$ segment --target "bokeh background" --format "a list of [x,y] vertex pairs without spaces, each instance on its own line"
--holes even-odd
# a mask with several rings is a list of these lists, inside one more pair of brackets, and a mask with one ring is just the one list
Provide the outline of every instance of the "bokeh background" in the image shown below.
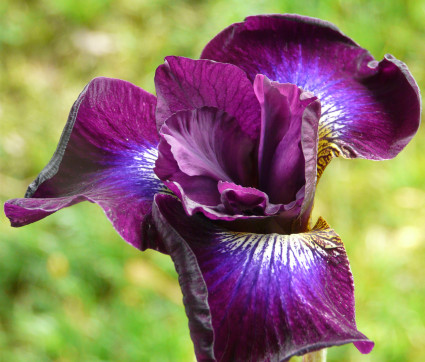
[[[421,87],[425,90],[425,0],[312,1],[242,0],[193,1],[175,0],[2,0],[0,6],[0,195],[2,202],[15,197],[22,197],[27,187],[53,154],[72,103],[89,80],[97,76],[120,77],[154,93],[153,72],[167,54],[197,58],[208,40],[229,24],[243,20],[245,16],[263,13],[298,13],[325,19],[335,24],[379,59],[387,52],[406,62]],[[140,253],[122,241],[96,205],[83,203],[55,214],[35,224],[19,229],[10,228],[4,214],[0,215],[0,361],[194,361],[194,355],[175,271],[169,257],[153,252]],[[328,353],[328,361],[425,361],[425,222],[425,132],[423,127],[413,141],[396,159],[385,162],[334,160],[325,172],[318,189],[315,214],[324,216],[342,237],[346,246],[355,280],[358,328],[377,343],[371,355],[361,356],[353,345],[331,348]]]

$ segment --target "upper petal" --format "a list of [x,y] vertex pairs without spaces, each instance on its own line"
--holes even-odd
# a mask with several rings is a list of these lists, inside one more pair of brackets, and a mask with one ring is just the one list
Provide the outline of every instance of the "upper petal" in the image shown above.
[[266,15],[249,17],[243,22],[232,25],[216,36],[205,48],[201,57],[237,65],[246,72],[251,81],[260,73],[275,81],[295,84],[319,97],[322,107],[322,116],[320,121],[319,174],[332,155],[341,153],[347,158],[359,157],[380,160],[394,157],[405,147],[417,130],[420,122],[420,98],[418,86],[404,63],[388,55],[379,64],[367,51],[343,34],[333,24],[317,19],[294,15]]
[[117,231],[127,241],[136,247],[143,248],[142,239],[142,223],[145,215],[150,212],[154,194],[164,187],[153,171],[157,153],[158,136],[154,120],[156,97],[125,81],[105,78],[96,78],[87,85],[74,104],[56,150],[52,158],[36,179],[29,187],[24,199],[9,200],[5,205],[5,211],[13,226],[21,226],[38,220],[64,207],[86,200],[98,203],[103,209]]
[[[201,212],[212,219],[233,220],[239,218],[263,217],[282,213],[282,217],[294,219],[299,213],[304,196],[304,163],[302,167],[302,181],[295,192],[285,202],[271,203],[266,192],[255,189],[257,181],[257,172],[254,166],[254,141],[243,132],[235,118],[220,110],[210,107],[204,107],[197,109],[177,112],[167,119],[161,129],[161,140],[158,148],[159,152],[156,164],[155,171],[158,176],[182,201],[187,214],[192,215],[196,212]],[[298,136],[299,147],[301,147],[300,137]],[[280,189],[286,185],[279,185]],[[289,159],[294,155],[288,155]]]
[[253,153],[255,145],[251,138],[242,131],[239,124],[235,118],[216,108],[206,107],[197,109],[177,112],[167,119],[161,129],[161,140],[158,148],[159,154],[156,163],[155,171],[159,178],[181,199],[188,214],[192,214],[199,211],[211,218],[229,220],[243,216],[252,216],[254,209],[262,212],[256,215],[265,216],[268,212],[277,213],[280,209],[279,205],[269,205],[267,195],[253,188],[256,181],[256,171],[253,166]]
[[254,138],[258,136],[260,124],[260,108],[251,84],[244,71],[233,65],[213,62],[206,60],[195,60],[179,57],[167,57],[165,63],[157,68],[155,79],[155,83],[158,100],[156,115],[158,131],[162,125],[172,114],[182,110],[190,110],[206,106],[217,108],[236,118],[244,132]]
[[[252,153],[254,145],[252,141],[242,130],[234,117],[216,108],[204,107],[199,109],[177,112],[169,118],[161,129],[161,142],[166,141],[170,146],[173,157],[176,161],[180,170],[189,176],[205,176],[216,180],[231,181],[241,184],[248,184],[253,177]],[[160,169],[165,155],[160,154],[157,163]]]
[[[260,188],[268,194],[272,202],[279,203],[288,203],[296,199],[297,195],[304,198],[303,212],[307,210],[312,202],[315,190],[316,180],[317,149],[318,137],[318,127],[320,116],[320,103],[317,98],[292,84],[284,84],[273,82],[263,75],[257,75],[254,82],[254,89],[259,100],[262,110],[261,131],[258,156]],[[304,191],[301,196],[300,190],[305,187]]]
[[197,360],[237,361],[256,361],[287,360],[292,356],[327,347],[353,342],[362,353],[369,353],[374,344],[355,328],[353,281],[344,248],[338,236],[322,219],[310,233],[288,235],[235,232],[214,226],[211,222],[198,216],[188,217],[184,212],[179,201],[167,195],[157,195],[153,209],[153,217],[166,249],[174,261],[183,293],[183,299],[189,319],[189,325]]

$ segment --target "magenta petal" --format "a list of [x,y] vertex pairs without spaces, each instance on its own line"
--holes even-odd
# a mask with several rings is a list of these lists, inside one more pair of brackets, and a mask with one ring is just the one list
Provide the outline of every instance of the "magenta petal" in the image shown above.
[[[227,213],[237,215],[247,215],[268,216],[277,214],[285,209],[285,205],[279,204],[273,204],[269,202],[269,199],[267,194],[257,189],[249,187],[245,187],[228,182],[219,182],[218,187],[221,197],[221,202]],[[295,205],[294,201],[291,205],[287,205],[286,209],[292,209]]]
[[347,158],[359,157],[380,160],[394,157],[405,147],[417,130],[420,122],[420,98],[418,86],[404,63],[388,55],[380,62],[375,61],[368,51],[360,47],[331,24],[322,20],[295,15],[266,15],[249,17],[242,23],[233,24],[219,34],[207,45],[202,54],[202,58],[233,64],[244,70],[252,83],[257,74],[263,74],[272,80],[282,83],[292,83],[317,96],[322,104],[322,115],[319,128],[321,152],[326,148],[335,149]]
[[157,68],[155,82],[158,100],[156,119],[158,131],[162,125],[172,114],[182,110],[190,110],[207,106],[217,108],[236,118],[244,132],[253,138],[258,137],[260,122],[260,108],[251,84],[242,70],[230,64],[222,64],[204,60],[195,60],[179,57],[167,57],[165,63]]
[[183,201],[186,211],[190,214],[201,211],[211,218],[225,217],[226,211],[220,208],[220,195],[217,184],[222,181],[245,185],[253,183],[255,179],[253,172],[253,154],[254,144],[250,137],[243,132],[235,118],[220,110],[209,107],[204,107],[197,109],[177,112],[169,118],[161,128],[161,140],[158,148],[159,152],[156,164],[155,171],[159,178]]
[[295,355],[301,355],[314,350],[354,342],[362,353],[369,353],[374,344],[356,329],[354,312],[354,290],[352,277],[343,245],[333,230],[322,219],[310,233],[288,235],[270,234],[255,234],[234,232],[214,226],[211,222],[198,216],[188,217],[184,212],[179,201],[167,195],[157,195],[153,208],[153,217],[166,249],[172,258],[178,273],[191,334],[198,360],[225,361],[284,361]]
[[15,227],[23,226],[40,220],[46,217],[62,208],[71,206],[75,204],[86,200],[91,201],[82,196],[76,196],[74,197],[50,198],[31,198],[15,199],[9,200],[5,203],[4,208],[6,216],[10,219],[11,225]]
[[262,108],[262,120],[258,160],[259,164],[260,188],[268,194],[272,202],[286,204],[296,199],[297,194],[306,184],[306,191],[309,195],[308,202],[312,202],[316,180],[317,144],[318,125],[320,117],[320,104],[316,97],[303,91],[293,84],[283,84],[272,82],[263,75],[257,75],[253,86]]
[[[233,181],[239,184],[247,184],[253,179],[251,158],[254,145],[250,138],[241,130],[235,118],[216,108],[203,107],[189,111],[180,111],[169,118],[161,129],[161,137],[170,145],[172,154],[177,163],[180,170],[189,176],[205,176],[216,180]],[[163,158],[160,154],[157,163],[159,168]]]
[[142,243],[143,222],[144,216],[150,212],[154,194],[164,187],[153,171],[154,163],[156,159],[158,138],[154,118],[156,97],[125,81],[105,78],[96,78],[87,85],[73,106],[56,151],[51,160],[29,187],[24,199],[9,200],[5,205],[5,211],[13,226],[21,226],[41,219],[62,208],[86,200],[99,204],[103,209],[117,231],[126,241],[139,248],[146,248],[151,241],[146,240]]

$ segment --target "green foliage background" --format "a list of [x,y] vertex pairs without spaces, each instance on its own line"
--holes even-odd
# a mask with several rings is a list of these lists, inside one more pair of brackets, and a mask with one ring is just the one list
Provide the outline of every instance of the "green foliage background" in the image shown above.
[[[73,101],[89,80],[100,75],[124,79],[154,93],[153,72],[167,54],[197,58],[208,40],[229,24],[243,20],[245,16],[263,13],[298,13],[325,19],[335,24],[379,59],[387,52],[406,62],[421,87],[425,90],[425,0],[392,1],[332,0],[315,1],[241,0],[193,1],[175,0],[120,0],[8,0],[0,2],[0,201],[23,196],[27,186],[51,157]],[[122,241],[96,205],[84,203],[62,211],[35,224],[19,229],[12,229],[4,215],[0,215],[0,361],[193,361],[194,355],[174,268],[168,257],[152,252],[141,253]],[[415,139],[396,159],[385,162],[334,160],[325,172],[318,189],[315,214],[324,216],[343,238],[349,255],[356,285],[357,321],[359,329],[377,343],[371,355],[361,356],[353,345],[331,348],[328,354],[328,361],[425,361],[425,281],[424,274],[425,246],[425,174],[424,170],[425,134],[422,128]]]

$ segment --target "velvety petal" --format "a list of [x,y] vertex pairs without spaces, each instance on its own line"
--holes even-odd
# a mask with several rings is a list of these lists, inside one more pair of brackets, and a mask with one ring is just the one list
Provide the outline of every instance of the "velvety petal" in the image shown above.
[[318,349],[353,342],[362,353],[369,353],[374,344],[356,329],[354,310],[353,280],[343,244],[335,232],[321,219],[310,233],[286,235],[234,232],[215,226],[207,219],[197,216],[187,217],[178,200],[166,195],[157,195],[153,208],[153,217],[166,249],[172,258],[178,273],[191,334],[198,360],[235,361],[280,361]]
[[253,169],[253,157],[254,143],[249,136],[243,132],[235,118],[220,110],[210,107],[205,107],[197,109],[177,112],[170,117],[161,128],[161,140],[158,148],[159,152],[156,164],[155,171],[159,178],[183,201],[186,211],[190,214],[200,211],[213,218],[225,217],[226,211],[223,207],[219,207],[221,202],[218,183],[224,181],[241,185],[250,185],[254,183],[256,178]]
[[96,78],[87,85],[74,104],[63,132],[58,146],[51,160],[29,187],[24,199],[12,199],[5,204],[5,211],[13,226],[21,226],[38,220],[60,209],[85,200],[98,203],[103,209],[117,231],[126,241],[141,249],[152,244],[142,245],[142,224],[145,215],[150,212],[154,194],[164,187],[153,171],[157,153],[158,138],[154,118],[156,97],[125,81],[105,78]]
[[158,131],[162,125],[172,114],[182,110],[190,110],[206,106],[220,109],[237,119],[243,131],[253,138],[258,136],[260,124],[260,108],[251,84],[243,71],[233,65],[217,63],[205,60],[195,60],[179,57],[166,57],[165,63],[157,68],[155,79],[155,83],[158,100],[156,112],[156,119]]
[[[240,128],[235,118],[216,108],[204,107],[199,109],[177,112],[169,118],[161,129],[161,142],[165,141],[170,145],[172,156],[176,161],[180,170],[189,176],[205,176],[216,180],[231,181],[241,184],[249,184],[253,178],[252,152],[255,144]],[[160,154],[157,161],[158,168],[160,168],[165,155]]]
[[322,106],[322,116],[320,121],[319,168],[319,175],[333,156],[341,154],[348,158],[359,157],[378,160],[392,158],[404,148],[418,129],[420,118],[420,98],[418,86],[404,63],[388,55],[379,63],[365,50],[339,31],[335,26],[322,20],[296,15],[266,15],[249,17],[244,22],[234,24],[220,33],[207,45],[202,54],[202,58],[238,65],[246,73],[252,82],[257,74],[263,74],[272,80],[282,83],[291,83],[318,96]]
[[[163,180],[164,184],[178,196],[182,200],[184,200],[184,205],[191,205],[192,200],[197,200],[196,205],[217,205],[220,201],[220,197],[217,188],[217,180],[204,176],[189,176],[180,170],[178,165],[171,151],[171,146],[163,138],[158,145],[158,157],[154,171],[159,178]],[[187,210],[190,215],[192,212],[190,206]],[[180,185],[186,186],[184,191]]]
[[311,203],[314,195],[316,177],[318,124],[320,117],[320,102],[311,94],[303,91],[295,85],[272,82],[263,75],[257,75],[253,86],[262,109],[261,131],[258,156],[260,189],[265,191],[273,203],[288,203],[295,200],[298,193],[305,185],[308,195],[306,203]]
[[289,205],[285,206],[281,204],[273,204],[269,202],[268,194],[252,187],[245,187],[229,182],[219,182],[218,187],[220,194],[222,204],[226,213],[237,215],[254,215],[265,216],[274,215],[286,209],[292,209],[295,205],[297,201],[292,201]]
[[[315,100],[306,107],[302,117],[301,142],[305,163],[305,185],[304,198],[299,217],[298,222],[294,229],[305,230],[308,225],[309,220],[311,216],[311,212],[313,205],[317,182],[318,166],[318,146],[319,134],[318,134],[321,110],[321,106],[319,101]],[[305,92],[300,95],[302,99],[310,96]]]

